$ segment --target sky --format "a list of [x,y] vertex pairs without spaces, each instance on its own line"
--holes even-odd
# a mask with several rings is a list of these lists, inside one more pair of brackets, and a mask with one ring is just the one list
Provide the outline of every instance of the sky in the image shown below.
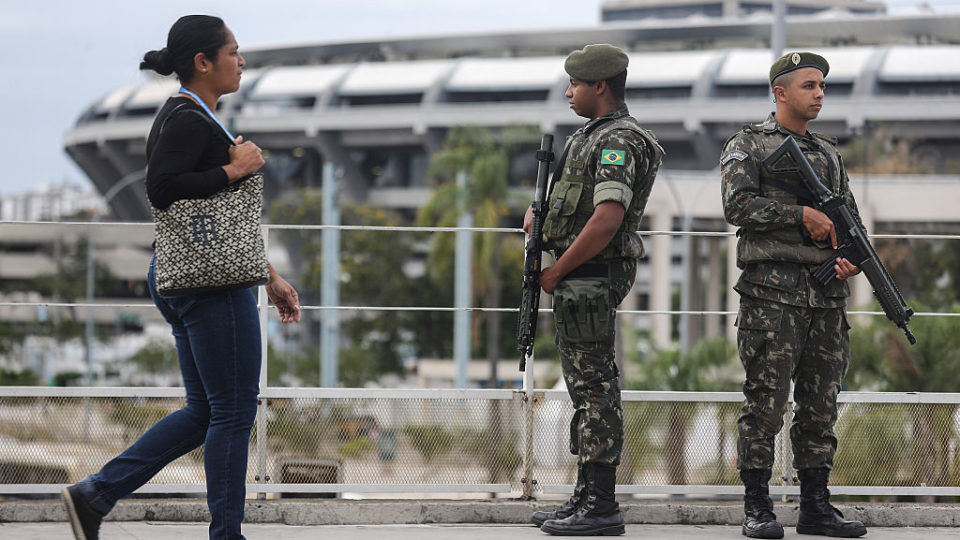
[[0,3],[0,140],[5,171],[0,176],[0,197],[64,181],[89,187],[89,181],[62,149],[62,138],[84,110],[115,88],[145,82],[147,75],[137,68],[144,52],[165,46],[168,29],[179,16],[192,13],[219,15],[233,31],[242,49],[246,47],[488,31],[593,26],[598,25],[601,0],[518,1],[514,0],[236,0],[229,2],[167,0],[161,1],[54,0]]
[[[62,149],[62,137],[84,110],[115,88],[145,82],[146,76],[137,69],[144,52],[165,47],[167,30],[180,15],[200,13],[222,16],[237,38],[241,48],[323,42],[496,31],[592,27],[599,24],[601,0],[237,0],[229,1],[179,0],[120,2],[113,0],[54,0],[21,2],[5,1],[0,6],[0,144],[4,172],[0,176],[0,196],[24,192],[49,184],[66,182],[89,187],[89,181]],[[960,12],[960,0],[926,0],[938,11]],[[892,13],[909,9],[918,0],[889,0]]]

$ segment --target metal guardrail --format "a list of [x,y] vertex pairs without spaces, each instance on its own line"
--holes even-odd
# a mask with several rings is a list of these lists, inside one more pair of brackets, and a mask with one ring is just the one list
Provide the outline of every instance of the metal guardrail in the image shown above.
[[[506,496],[554,495],[569,492],[576,470],[575,458],[566,450],[570,405],[566,391],[548,390],[273,388],[263,390],[252,442],[247,491],[266,494],[327,493],[457,494],[496,493]],[[42,452],[57,454],[48,462],[66,469],[60,482],[0,483],[0,493],[21,494],[51,493],[93,471],[141,434],[158,416],[183,406],[182,388],[0,387],[0,419],[5,437],[0,437],[0,458],[8,474],[17,468],[10,455],[40,464]],[[841,392],[838,431],[840,443],[831,491],[846,495],[921,495],[960,496],[960,488],[952,479],[956,449],[950,446],[946,454],[929,453],[927,461],[917,458],[919,449],[954,445],[960,394]],[[736,495],[743,492],[735,471],[736,426],[742,395],[736,392],[627,392],[623,393],[625,412],[625,448],[618,479],[619,493],[641,495]],[[140,492],[149,493],[203,493],[202,448],[174,462]],[[778,441],[776,476],[770,489],[773,494],[797,494],[786,428]],[[11,442],[8,434],[19,429],[26,439],[40,439],[39,433],[25,433],[29,426],[52,431],[49,444]],[[295,483],[282,475],[287,465],[302,469]],[[323,467],[333,464],[338,473],[323,478]],[[880,477],[897,481],[874,484],[882,465]],[[323,481],[303,482],[312,476]],[[945,476],[935,471],[949,469]]]
[[[570,492],[577,464],[566,448],[571,405],[566,392],[532,388],[532,372],[521,390],[288,388],[267,385],[265,347],[259,407],[251,444],[248,492],[283,495],[310,493],[476,494],[481,492],[524,497]],[[93,471],[135,439],[160,416],[183,406],[183,388],[49,387],[0,387],[0,494],[47,494]],[[960,496],[960,449],[957,441],[960,394],[876,393],[840,393],[839,448],[831,489],[835,494],[870,495]],[[623,393],[626,426],[624,460],[618,471],[618,492],[629,494],[737,496],[743,492],[735,471],[736,421],[743,395],[737,392],[628,392]],[[139,491],[146,493],[203,493],[202,448],[174,462]],[[770,493],[793,494],[798,492],[790,465],[790,446],[786,427],[778,438],[777,471]],[[379,306],[303,306],[309,310],[516,311],[508,308],[389,307]],[[457,227],[380,227],[264,225],[264,229],[344,229],[442,231],[465,230]],[[143,304],[0,302],[0,306],[67,306],[93,309],[106,307],[143,308]],[[732,314],[728,311],[621,310],[624,314]],[[728,237],[733,233],[652,231],[648,235],[688,235]],[[266,343],[267,303],[262,287],[259,294],[261,329]],[[949,235],[876,235],[883,238],[960,239]],[[472,231],[519,233],[519,229],[465,228]],[[70,226],[153,226],[94,222]],[[42,481],[10,481],[18,473],[23,479],[33,475]],[[917,316],[955,316],[959,313],[917,313]],[[850,312],[879,316],[883,312]]]

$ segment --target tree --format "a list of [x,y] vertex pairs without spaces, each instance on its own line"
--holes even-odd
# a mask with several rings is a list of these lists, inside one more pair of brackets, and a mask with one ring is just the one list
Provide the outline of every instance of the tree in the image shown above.
[[[418,243],[422,241],[422,233],[358,230],[341,232],[340,275],[340,299],[343,306],[396,306],[430,307],[449,304],[452,291],[436,291],[427,276],[413,274],[405,269],[415,259]],[[348,344],[340,359],[342,383],[358,387],[387,373],[400,373],[404,355],[442,356],[452,349],[452,321],[445,314],[426,311],[392,311],[359,310],[345,312],[341,325]],[[303,304],[319,304],[322,275],[321,235],[313,231],[285,231],[281,238],[291,251],[301,279],[299,294]],[[322,196],[315,191],[301,190],[288,197],[275,201],[270,210],[271,219],[289,224],[314,224],[322,222]],[[406,224],[401,215],[382,209],[360,206],[343,206],[340,211],[343,225],[397,226]]]
[[151,339],[131,356],[129,360],[138,366],[143,372],[151,374],[159,374],[172,372],[177,370],[177,353],[175,345],[155,339]]
[[[895,392],[954,392],[960,384],[960,373],[956,369],[960,356],[960,321],[954,316],[915,317],[910,323],[918,341],[916,345],[908,345],[901,331],[882,318],[851,331],[852,361],[846,379],[850,389]],[[847,427],[840,438],[845,439],[849,430],[852,441],[859,430],[870,434],[870,444],[865,447],[840,447],[837,457],[838,463],[851,462],[882,463],[897,477],[897,473],[910,472],[912,477],[905,482],[912,485],[949,485],[952,478],[960,472],[956,470],[951,451],[958,439],[953,420],[958,409],[955,404],[906,404],[900,405],[885,405],[885,414],[875,414],[876,408],[867,406],[851,408],[849,413],[856,418],[844,422]],[[912,300],[913,307],[920,312],[931,310],[929,306]],[[837,467],[842,476],[864,467]],[[848,478],[844,481],[853,485],[874,479]],[[947,313],[960,313],[960,305],[954,305]],[[898,453],[890,449],[902,448]]]
[[939,153],[913,138],[903,137],[898,138],[890,131],[881,127],[877,129],[871,129],[868,135],[851,139],[842,149],[842,156],[848,172],[855,173],[896,174],[929,174],[944,172]]
[[[441,151],[432,156],[429,174],[437,190],[425,206],[420,209],[417,218],[418,225],[451,227],[456,225],[459,216],[466,212],[472,214],[476,227],[501,228],[512,206],[525,208],[525,203],[510,204],[509,189],[510,153],[523,144],[536,143],[538,131],[531,127],[513,127],[501,133],[498,140],[490,130],[474,126],[461,126],[451,129]],[[472,266],[474,306],[481,302],[483,308],[500,308],[504,268],[522,268],[523,242],[519,236],[506,236],[498,232],[474,235]],[[454,238],[453,234],[435,234],[431,239],[429,259],[430,275],[438,286],[452,289]],[[496,384],[495,366],[500,357],[500,349],[505,340],[499,312],[485,312],[474,319],[474,337],[478,336],[480,327],[486,325],[486,340],[473,339],[476,348],[484,348],[491,367],[491,384]],[[468,181],[465,189],[459,189],[455,182],[456,174],[467,173]],[[509,344],[514,342],[512,335],[507,334]]]
[[[536,141],[538,136],[534,128],[518,127],[504,131],[499,142],[489,130],[474,126],[455,127],[449,132],[442,151],[432,157],[429,173],[438,190],[418,214],[417,224],[428,226],[456,226],[460,214],[471,213],[476,227],[499,228],[510,211],[508,185],[511,149],[519,143]],[[505,267],[520,269],[523,263],[523,242],[518,236],[505,237],[501,232],[474,235],[472,263],[473,306],[479,300],[484,308],[492,309],[500,307],[502,283],[501,273]],[[487,332],[484,343],[490,368],[489,387],[498,387],[497,366],[504,334],[498,312],[487,311],[474,318],[474,336],[479,335],[479,328],[485,324]],[[448,290],[452,290],[451,276],[455,249],[452,234],[437,234],[432,237],[429,259],[432,279]],[[504,444],[500,403],[495,400],[490,404],[488,430],[493,448],[501,448]],[[484,462],[491,483],[497,483],[499,476],[498,456],[490,455]],[[455,179],[458,173],[467,173],[468,182],[464,190],[457,186]],[[480,344],[480,339],[472,339],[475,347]]]

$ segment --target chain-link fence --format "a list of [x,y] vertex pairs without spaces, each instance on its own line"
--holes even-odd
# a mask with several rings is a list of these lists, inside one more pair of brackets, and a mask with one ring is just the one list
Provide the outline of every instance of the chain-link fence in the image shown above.
[[[576,462],[568,447],[571,405],[564,391],[321,389],[269,389],[263,393],[251,443],[247,480],[251,491],[292,496],[303,493],[473,494],[487,492],[516,496],[566,492],[575,479]],[[6,388],[0,401],[0,493],[49,493],[96,470],[141,435],[154,422],[185,404],[176,389],[98,389],[91,398],[78,395],[82,389]],[[843,393],[836,431],[840,441],[832,481],[834,493],[869,494],[959,495],[958,413],[960,394],[881,394]],[[741,489],[736,472],[736,426],[741,397],[738,393],[625,392],[625,443],[617,489],[622,493],[736,494]],[[159,472],[145,491],[203,492],[203,453],[198,448]],[[787,435],[778,439],[774,492],[789,492],[795,481]]]
[[[531,362],[520,390],[283,388],[270,385],[265,368],[261,376],[261,397],[251,441],[247,491],[292,496],[303,494],[458,494],[496,493],[505,496],[568,493],[575,479],[576,463],[569,451],[569,422],[573,411],[566,392],[535,389]],[[0,493],[50,493],[95,471],[134,441],[158,419],[184,405],[182,388],[36,387],[0,387]],[[831,489],[838,494],[960,495],[960,433],[957,416],[960,394],[842,393],[837,432],[840,443]],[[741,493],[736,470],[736,426],[742,395],[736,392],[632,392],[624,392],[625,438],[622,464],[618,469],[618,492],[708,495]],[[85,302],[0,301],[3,318],[59,317],[74,320],[111,309],[156,311],[147,303],[114,304],[94,303]],[[204,491],[203,452],[198,448],[162,470],[141,492],[195,493]],[[788,427],[778,437],[773,493],[795,493]],[[515,311],[504,308],[385,307],[381,306],[303,306],[309,310]],[[725,311],[621,310],[631,314],[670,316],[679,314],[732,315]],[[269,308],[260,291],[261,325],[266,334]],[[651,235],[698,234],[726,237],[730,233],[680,233],[650,230]],[[393,227],[362,227],[381,230],[410,229]],[[956,316],[956,312],[916,314]],[[446,231],[451,228],[419,228]]]

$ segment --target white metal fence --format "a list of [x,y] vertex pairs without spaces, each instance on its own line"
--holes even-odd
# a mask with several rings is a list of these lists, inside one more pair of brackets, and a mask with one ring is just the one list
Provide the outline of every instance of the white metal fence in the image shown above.
[[[506,496],[530,496],[568,493],[575,477],[575,458],[567,451],[571,410],[566,392],[533,388],[531,371],[519,390],[295,388],[269,386],[264,360],[258,413],[252,437],[247,480],[249,492],[281,494],[447,494],[497,493]],[[184,405],[183,388],[117,387],[29,387],[0,387],[0,494],[52,493],[94,471],[126,447],[158,419]],[[843,392],[837,431],[840,442],[831,489],[838,495],[960,495],[960,394]],[[730,495],[742,493],[736,471],[736,421],[743,396],[737,392],[624,392],[625,447],[618,475],[619,493],[683,495]],[[140,491],[150,493],[203,493],[202,447],[175,461]],[[770,492],[778,494],[798,493],[791,460],[787,428],[777,441],[777,469]],[[455,311],[450,307],[417,308],[373,306],[304,306],[308,309]],[[266,339],[268,304],[261,288],[259,298],[262,330]],[[32,308],[62,304],[37,302],[1,302],[0,306]],[[68,306],[95,309],[143,305],[64,303]],[[623,310],[635,314],[683,314],[679,311]],[[898,238],[959,238],[933,235],[886,235]],[[455,228],[417,228],[428,232],[460,230]],[[689,311],[693,314],[731,314],[725,311]],[[921,316],[954,316],[958,313],[917,313]],[[514,229],[473,229],[488,232],[520,232]],[[323,229],[316,227],[263,226],[269,228]],[[370,227],[366,229],[407,230],[411,228]],[[729,233],[692,233],[725,237]],[[664,230],[647,234],[683,234]]]

